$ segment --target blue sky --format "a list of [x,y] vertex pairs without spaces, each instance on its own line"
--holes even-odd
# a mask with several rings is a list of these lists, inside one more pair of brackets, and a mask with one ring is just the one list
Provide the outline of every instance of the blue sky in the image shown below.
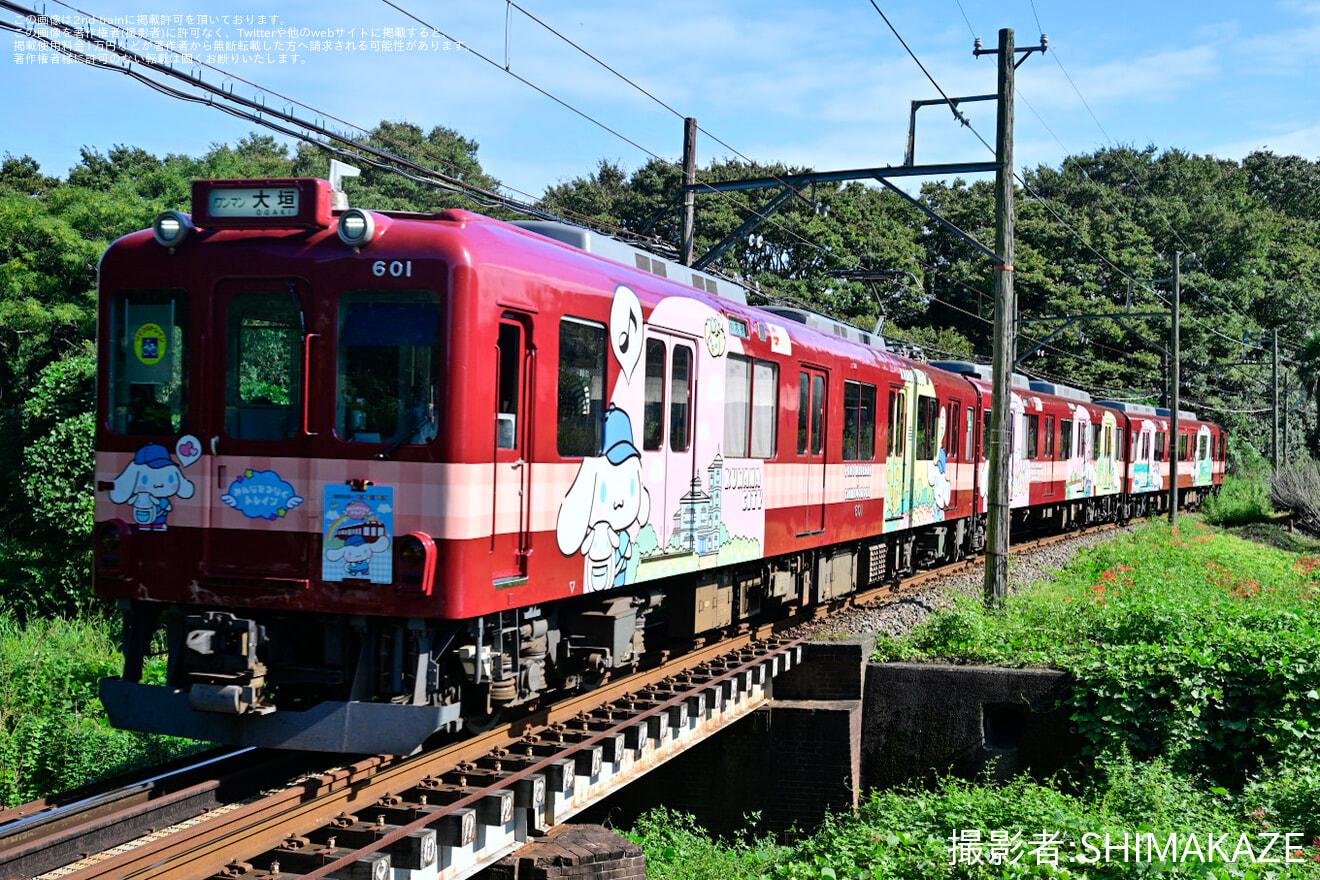
[[[313,49],[314,36],[299,37],[298,63],[225,63],[228,71],[364,128],[384,119],[448,126],[479,143],[482,166],[525,198],[539,196],[546,187],[590,172],[601,158],[635,169],[654,154],[677,162],[682,152],[682,115],[690,115],[728,147],[703,136],[698,143],[699,163],[734,154],[827,170],[901,163],[911,100],[937,97],[937,92],[867,0],[810,4],[763,0],[670,0],[658,16],[632,2],[521,0],[517,3],[676,110],[678,116],[595,64],[513,7],[498,0],[399,1],[399,5],[496,62],[495,66],[453,46],[394,52]],[[1012,27],[1020,46],[1037,44],[1042,29],[1049,34],[1050,55],[1033,55],[1018,71],[1017,165],[1031,167],[1112,143],[1173,148],[1238,160],[1256,148],[1320,159],[1320,95],[1314,87],[1320,62],[1320,2],[1284,0],[1256,5],[1223,2],[1083,3],[1048,0],[876,0],[948,95],[984,94],[995,89],[995,60],[970,54],[974,34],[993,47],[1001,27]],[[84,145],[103,151],[118,143],[155,152],[203,153],[214,142],[232,142],[253,128],[214,109],[180,103],[122,75],[74,65],[44,63],[17,35],[0,30],[0,153],[34,156],[47,173],[64,175]],[[309,2],[86,0],[75,5],[98,16],[136,23],[137,15],[231,16],[210,39],[182,34],[172,21],[161,39],[202,43],[197,56],[216,55],[215,39],[240,40],[240,27],[284,26],[371,40],[418,24],[384,3]],[[988,160],[987,149],[939,108],[925,108],[919,117],[917,159],[921,163]],[[634,141],[629,144],[538,93],[500,69],[505,63],[515,72]],[[993,104],[967,105],[977,133],[994,143]],[[79,17],[68,8],[49,2],[47,14]],[[233,83],[237,93],[256,94],[248,85]],[[233,49],[230,56],[269,54]]]

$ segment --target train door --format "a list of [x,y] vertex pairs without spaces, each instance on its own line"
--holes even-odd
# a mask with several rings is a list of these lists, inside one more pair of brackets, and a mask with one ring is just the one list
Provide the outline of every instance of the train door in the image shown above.
[[799,404],[798,453],[804,461],[805,519],[801,534],[820,533],[824,528],[824,504],[826,472],[825,461],[825,427],[827,423],[827,374],[820,369],[805,367],[799,373]]
[[908,437],[908,389],[901,385],[895,385],[890,388],[888,396],[888,432],[886,468],[886,479],[885,530],[890,531],[902,527],[904,518],[909,514],[912,506],[912,470]]
[[[719,520],[711,516],[710,493],[700,485],[696,471],[693,439],[696,381],[695,345],[690,339],[650,329],[645,346],[645,382],[642,433],[642,453],[645,461],[652,461],[658,455],[663,462],[663,480],[658,492],[652,498],[652,522],[662,523],[660,538],[666,547],[675,539],[688,552],[704,554],[718,550]],[[665,533],[671,524],[674,530],[667,539]]]
[[530,444],[532,435],[534,352],[531,342],[532,324],[529,314],[505,311],[499,323],[495,354],[496,370],[493,435],[494,501],[491,534],[491,550],[495,564],[492,570],[497,580],[518,579],[527,576],[527,561],[530,550],[530,510],[533,487]]
[[206,362],[217,372],[223,371],[223,382],[210,380],[215,392],[207,399],[208,427],[203,444],[211,455],[202,457],[205,486],[197,486],[206,521],[203,555],[204,573],[215,576],[302,580],[310,576],[310,543],[306,534],[307,513],[314,509],[316,492],[309,482],[315,435],[308,432],[309,397],[305,372],[307,349],[314,337],[306,332],[305,284],[291,279],[253,279],[221,282],[216,287]]

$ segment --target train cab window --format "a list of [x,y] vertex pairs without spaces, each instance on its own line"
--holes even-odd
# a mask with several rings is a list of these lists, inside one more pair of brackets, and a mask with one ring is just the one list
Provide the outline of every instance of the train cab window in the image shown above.
[[[353,443],[427,444],[437,435],[438,380],[441,352],[439,344],[440,303],[434,294],[426,291],[362,290],[345,292],[339,308],[336,430],[340,437]],[[512,346],[513,339],[501,338]]]
[[1068,460],[1072,457],[1073,447],[1074,421],[1070,419],[1060,419],[1059,456],[1061,460]]
[[891,389],[889,393],[888,442],[888,455],[892,456],[896,455],[902,457],[905,453],[906,429],[906,391]]
[[1036,414],[1028,414],[1027,419],[1025,444],[1026,442],[1025,458],[1028,460],[1034,460],[1039,458],[1039,438],[1038,440],[1040,417]]
[[692,373],[693,357],[692,349],[685,345],[675,345],[672,353],[670,383],[670,450],[676,452],[684,452],[689,449],[691,441],[691,418],[693,390],[693,377]]
[[182,290],[131,290],[116,293],[111,305],[110,404],[108,408],[111,431],[129,435],[169,435],[184,432],[187,419],[187,394],[188,378],[186,340],[188,329],[188,302]]
[[609,347],[606,326],[565,317],[560,326],[560,360],[558,372],[558,453],[564,457],[587,457],[601,454],[606,376],[606,357]]
[[868,384],[850,381],[844,381],[844,414],[843,459],[850,461],[869,461],[874,459],[874,455],[876,386]]
[[225,431],[231,438],[249,440],[286,440],[298,433],[301,410],[303,320],[300,306],[292,290],[253,291],[236,294],[229,302],[227,319]]
[[643,418],[643,450],[650,451],[660,450],[663,446],[664,426],[666,347],[663,341],[656,339],[648,339],[646,343]]

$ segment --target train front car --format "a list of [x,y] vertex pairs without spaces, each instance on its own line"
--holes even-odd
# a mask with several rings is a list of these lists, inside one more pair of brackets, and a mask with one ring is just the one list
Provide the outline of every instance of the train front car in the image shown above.
[[[215,741],[345,751],[412,751],[425,736],[458,718],[436,686],[435,647],[454,636],[454,626],[437,619],[436,546],[427,529],[419,486],[447,478],[446,398],[453,270],[442,242],[424,247],[405,222],[360,212],[333,212],[330,184],[319,180],[197,181],[191,216],[169,212],[149,231],[129,235],[112,245],[101,262],[95,554],[96,592],[120,600],[125,610],[125,676],[102,683],[102,698],[115,725]],[[142,684],[145,661],[155,652],[169,655],[164,686]]]
[[[584,246],[460,211],[424,216],[334,209],[326,181],[197,181],[192,215],[172,214],[114,244],[102,259],[95,555],[97,592],[123,602],[126,674],[102,684],[102,698],[116,726],[230,743],[349,752],[411,753],[434,732],[458,734],[559,690],[587,687],[638,664],[648,648],[707,633],[809,598],[804,558],[768,556],[829,543],[825,518],[847,511],[858,541],[881,506],[881,469],[858,471],[855,501],[829,504],[826,457],[834,463],[845,407],[825,402],[837,354],[794,343],[782,322],[739,303],[729,283],[685,270],[700,289],[665,279],[663,263],[630,248],[607,259]],[[822,555],[828,573],[851,574],[855,550]],[[164,682],[143,680],[152,653],[168,655]],[[885,376],[886,355],[871,348],[872,388]]]

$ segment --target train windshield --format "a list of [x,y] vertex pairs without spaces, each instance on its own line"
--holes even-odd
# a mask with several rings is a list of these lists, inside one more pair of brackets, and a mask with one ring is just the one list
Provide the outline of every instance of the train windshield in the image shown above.
[[301,407],[303,321],[301,309],[294,291],[281,289],[272,291],[246,291],[235,295],[229,303],[226,397],[225,413],[226,431],[232,438],[253,440],[287,440],[298,432]]
[[110,363],[110,429],[116,433],[132,435],[169,435],[181,432],[187,419],[187,361],[185,349],[188,327],[188,303],[183,290],[130,290],[117,293],[110,304],[110,337],[112,348]]
[[428,291],[363,291],[348,291],[341,301],[339,313],[338,378],[336,424],[338,436],[353,443],[426,443],[436,437],[440,353],[439,344],[440,303],[435,294]]

